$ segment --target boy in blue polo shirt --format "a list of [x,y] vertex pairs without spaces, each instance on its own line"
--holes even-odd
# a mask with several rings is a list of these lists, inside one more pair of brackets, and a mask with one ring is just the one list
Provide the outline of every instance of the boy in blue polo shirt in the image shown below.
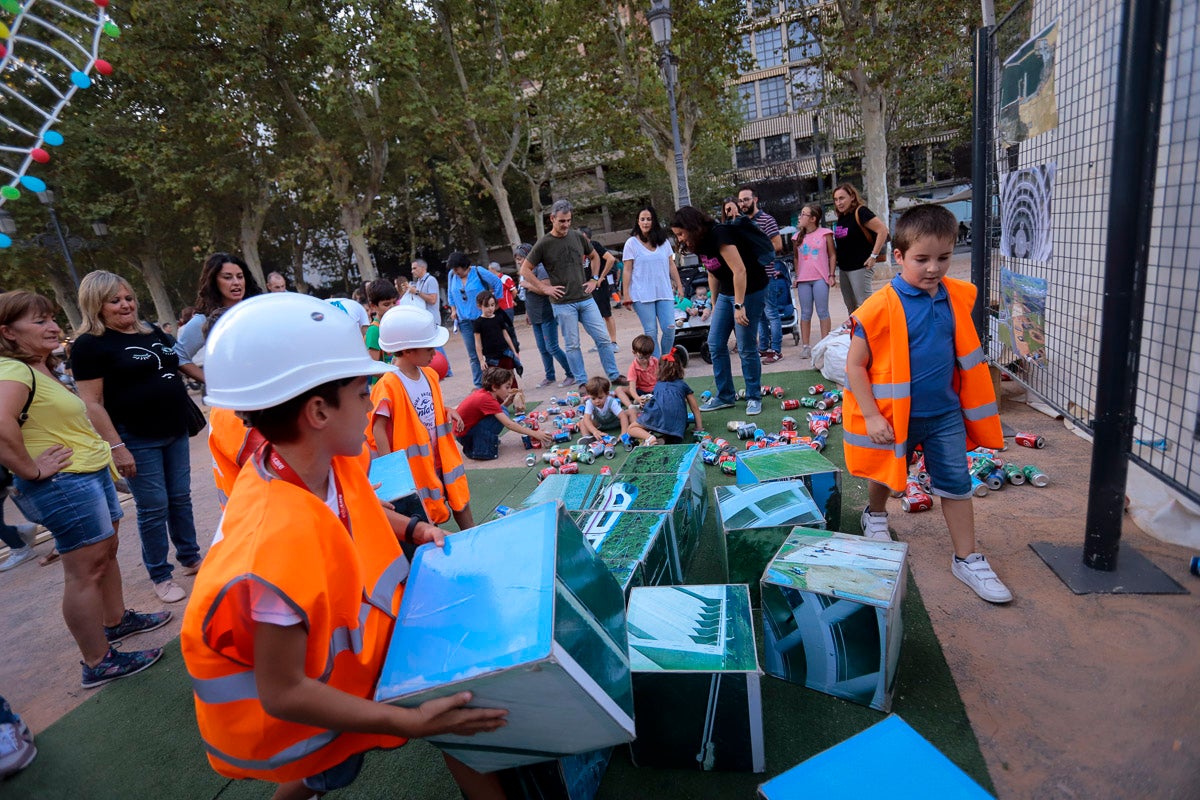
[[909,455],[921,445],[934,496],[938,495],[953,545],[952,573],[986,601],[1008,603],[1013,597],[976,548],[971,483],[965,452],[977,445],[1000,449],[1004,445],[992,382],[970,315],[977,289],[970,283],[945,277],[956,240],[957,224],[953,215],[942,206],[922,205],[907,211],[898,221],[894,238],[895,258],[902,270],[888,286],[870,296],[853,314],[854,333],[846,364],[848,390],[845,402],[845,455],[848,472],[869,479],[869,505],[862,515],[863,533],[867,538],[890,541],[885,504],[891,492],[905,490]]

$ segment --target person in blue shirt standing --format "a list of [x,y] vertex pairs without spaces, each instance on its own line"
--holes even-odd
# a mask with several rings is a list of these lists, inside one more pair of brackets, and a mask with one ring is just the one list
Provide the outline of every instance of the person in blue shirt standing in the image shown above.
[[503,291],[503,285],[498,277],[482,267],[470,265],[465,254],[456,251],[451,253],[446,261],[449,272],[447,283],[447,296],[453,318],[456,322],[470,362],[474,387],[481,388],[482,371],[476,344],[474,322],[480,315],[480,309],[476,302],[477,295],[486,288],[498,297]]

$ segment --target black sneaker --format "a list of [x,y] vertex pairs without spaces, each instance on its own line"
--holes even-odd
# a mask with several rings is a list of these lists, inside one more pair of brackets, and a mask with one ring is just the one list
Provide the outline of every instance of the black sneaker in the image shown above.
[[152,665],[162,656],[162,648],[124,653],[111,647],[101,662],[94,667],[89,667],[86,663],[80,662],[82,667],[82,687],[88,689],[97,687],[109,682],[138,673]]
[[168,611],[142,614],[126,609],[122,618],[118,625],[112,627],[104,626],[104,630],[107,641],[111,644],[115,644],[130,636],[159,628],[167,624],[172,619],[172,613]]
[[612,379],[611,384],[615,386],[624,387],[629,385],[629,382],[627,378],[623,376],[619,376],[618,378]]

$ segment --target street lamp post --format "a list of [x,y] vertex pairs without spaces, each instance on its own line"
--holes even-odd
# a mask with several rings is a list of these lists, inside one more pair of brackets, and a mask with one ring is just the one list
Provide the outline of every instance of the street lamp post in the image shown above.
[[[58,247],[67,265],[73,283],[78,290],[80,282],[71,252],[68,237],[58,220],[53,203],[54,199],[53,191],[47,189],[38,193],[38,198],[47,208],[50,219],[50,226],[54,233]],[[82,246],[82,239],[79,245]]]
[[[72,234],[68,228],[60,223],[54,207],[54,195],[52,191],[46,190],[38,194],[39,200],[46,206],[50,220],[44,232],[35,235],[26,241],[18,241],[12,242],[21,247],[40,247],[60,254],[66,263],[73,285],[78,289],[80,282],[72,253],[101,246],[97,243],[89,242],[78,236]],[[0,233],[10,237],[16,234],[16,223],[6,211],[0,210]],[[105,222],[98,220],[92,223],[93,230],[96,236],[102,238],[108,236],[108,227]]]
[[690,196],[679,131],[675,91],[676,66],[678,59],[670,50],[672,35],[672,14],[669,0],[651,0],[651,6],[647,16],[654,42],[661,49],[660,64],[667,90],[675,161],[675,166],[678,198],[680,206],[691,205]]

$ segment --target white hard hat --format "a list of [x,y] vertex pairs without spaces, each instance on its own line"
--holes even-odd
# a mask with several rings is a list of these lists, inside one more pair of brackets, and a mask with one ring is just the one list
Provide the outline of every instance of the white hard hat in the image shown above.
[[443,346],[449,339],[449,331],[438,323],[426,309],[410,305],[394,306],[385,313],[379,323],[379,345],[382,350],[393,353],[409,349]]
[[265,293],[239,302],[218,320],[207,339],[205,360],[206,404],[238,411],[260,410],[273,407],[329,381],[395,371],[390,365],[370,359],[358,325],[349,317],[319,299],[298,293]]

